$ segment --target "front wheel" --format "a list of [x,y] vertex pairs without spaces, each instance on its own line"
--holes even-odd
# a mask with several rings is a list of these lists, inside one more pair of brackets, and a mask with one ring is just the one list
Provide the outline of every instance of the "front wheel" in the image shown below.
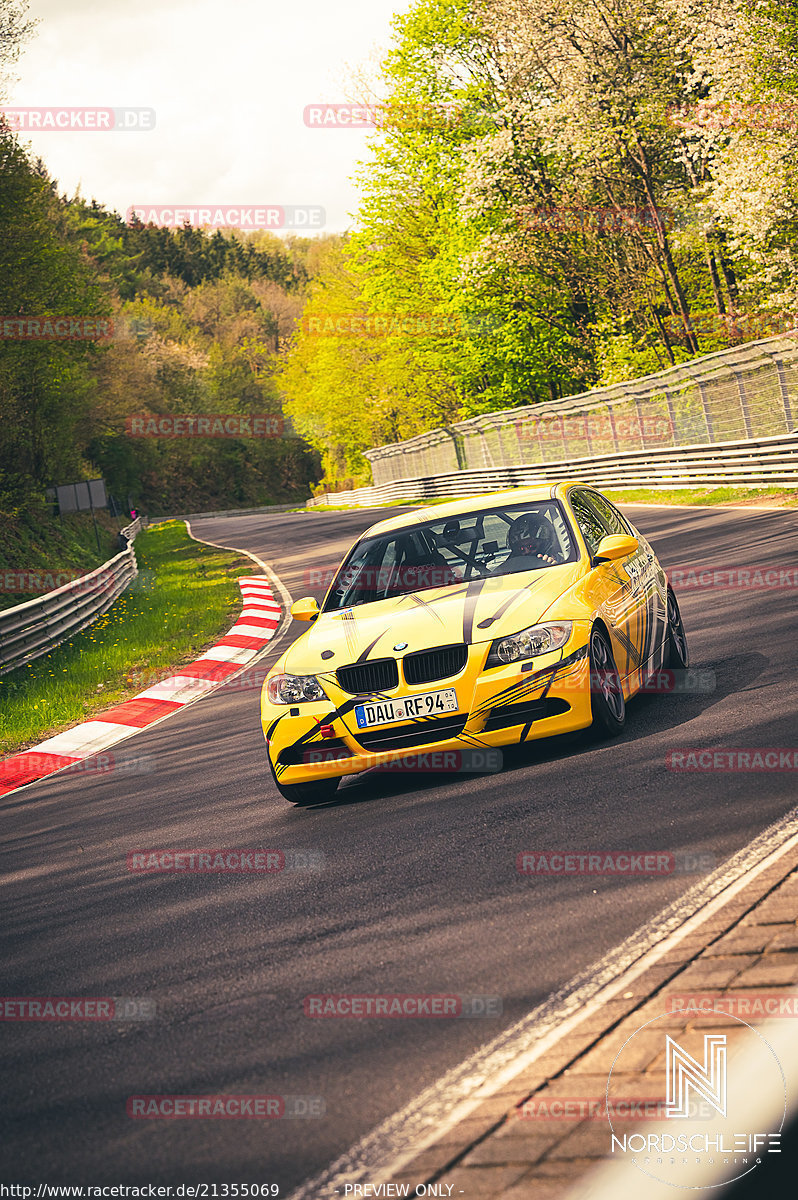
[[274,783],[281,796],[295,805],[302,807],[325,802],[331,800],[337,789],[340,781],[338,777],[327,778],[295,784],[284,784],[279,781],[270,760],[269,764]]
[[686,636],[679,607],[673,590],[669,587],[667,597],[667,628],[664,664],[666,668],[679,669],[686,669],[689,665],[689,653]]
[[614,659],[609,639],[602,629],[595,627],[590,636],[590,685],[593,720],[590,730],[599,737],[613,737],[620,734],[625,725],[626,709],[620,677]]

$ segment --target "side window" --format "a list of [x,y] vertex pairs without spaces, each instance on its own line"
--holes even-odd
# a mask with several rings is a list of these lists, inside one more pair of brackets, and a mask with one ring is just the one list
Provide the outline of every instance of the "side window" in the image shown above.
[[553,526],[560,545],[562,562],[570,561],[574,555],[573,539],[567,527],[559,504],[553,504],[547,507],[547,514]]
[[591,554],[595,554],[601,540],[608,532],[595,509],[590,505],[584,492],[574,491],[569,494],[569,501],[586,543]]
[[629,535],[629,529],[621,514],[602,496],[594,492],[585,493],[586,498],[599,515],[608,532],[613,535]]
[[394,573],[398,550],[396,539],[386,542],[375,540],[356,548],[345,568],[339,574],[324,611],[332,611],[351,605],[372,602],[384,596]]

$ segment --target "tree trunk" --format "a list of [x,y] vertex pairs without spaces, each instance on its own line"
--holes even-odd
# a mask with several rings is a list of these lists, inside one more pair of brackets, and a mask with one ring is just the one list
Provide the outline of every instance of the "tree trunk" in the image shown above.
[[721,284],[714,252],[708,236],[705,232],[704,237],[706,259],[712,283],[717,311],[720,316],[724,316],[726,312],[726,307],[724,298],[722,293]]
[[638,141],[637,146],[638,156],[637,161],[632,155],[632,163],[637,167],[645,192],[664,269],[667,274],[676,297],[680,317],[685,331],[688,346],[695,354],[700,351],[692,324],[689,307],[670,248],[670,244],[663,224],[651,182],[651,171],[645,151]]
[[676,361],[673,352],[671,344],[667,335],[667,332],[657,311],[656,306],[652,306],[652,311],[668,356],[670,363],[674,366]]

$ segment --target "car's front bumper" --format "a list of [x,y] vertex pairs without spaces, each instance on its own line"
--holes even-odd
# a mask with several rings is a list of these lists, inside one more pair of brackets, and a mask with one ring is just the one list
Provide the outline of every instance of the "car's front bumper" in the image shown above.
[[480,768],[480,751],[583,729],[591,723],[588,650],[589,624],[575,621],[570,640],[562,650],[530,660],[484,670],[490,643],[470,645],[466,666],[458,675],[414,687],[402,686],[384,694],[391,699],[451,688],[457,691],[458,712],[435,718],[425,718],[358,730],[353,706],[375,697],[355,696],[324,680],[330,699],[291,706],[270,703],[264,686],[262,697],[262,724],[273,769],[281,783],[292,784],[357,773],[375,767],[461,771],[495,769],[496,755],[488,756]]

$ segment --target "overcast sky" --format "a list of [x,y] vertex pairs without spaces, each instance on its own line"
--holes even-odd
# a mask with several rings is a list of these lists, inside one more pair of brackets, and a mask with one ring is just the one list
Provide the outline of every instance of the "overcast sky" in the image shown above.
[[351,70],[377,60],[389,44],[391,16],[410,7],[408,0],[170,0],[31,0],[29,14],[41,22],[15,70],[19,78],[6,103],[15,106],[126,106],[155,109],[153,132],[40,132],[21,135],[45,161],[65,193],[80,193],[124,214],[131,205],[322,205],[328,233],[350,228],[358,197],[352,178],[356,162],[365,156],[369,131],[306,128],[302,109],[317,101],[335,102],[356,99]]

